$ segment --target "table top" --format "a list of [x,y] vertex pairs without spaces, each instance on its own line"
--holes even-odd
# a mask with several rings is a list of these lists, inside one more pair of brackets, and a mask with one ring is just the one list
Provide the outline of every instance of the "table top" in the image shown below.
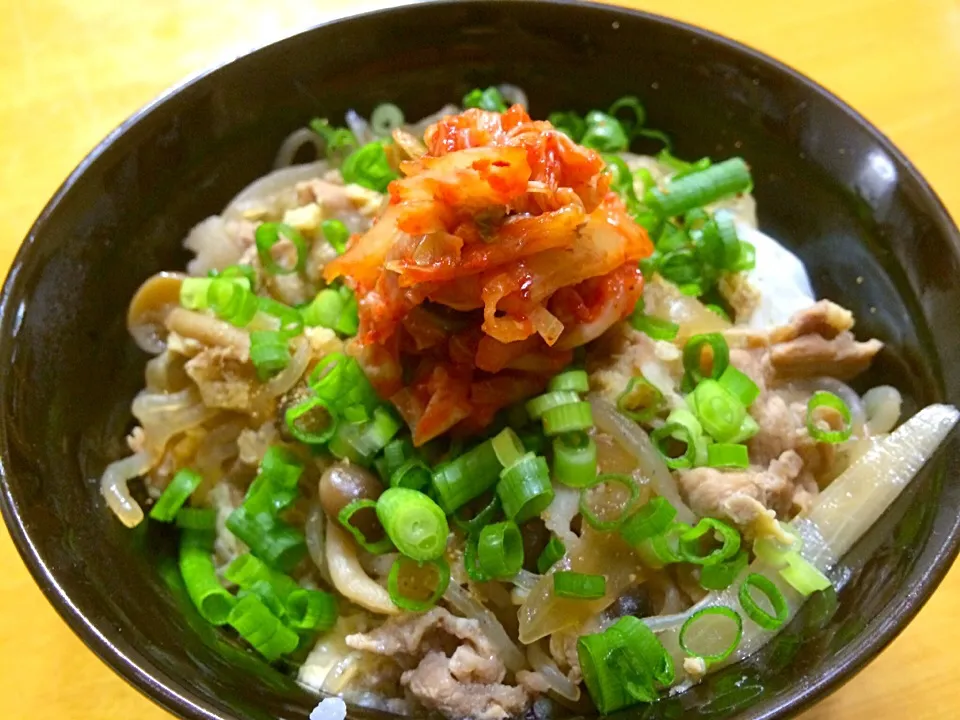
[[[89,149],[128,115],[169,86],[198,71],[359,5],[352,0],[232,0],[218,3],[189,0],[85,0],[81,2],[0,0],[0,161],[0,269],[6,269],[28,227],[57,186]],[[779,1],[714,0],[621,0],[622,4],[677,17],[744,42],[782,60],[834,91],[871,120],[905,152],[932,184],[956,218],[960,212],[960,1],[948,0],[807,0],[803,3]],[[172,717],[126,685],[81,644],[43,598],[20,561],[5,529],[0,529],[0,713],[6,719],[67,718],[74,720],[159,720]],[[953,661],[960,637],[955,615],[960,606],[960,567],[956,567],[913,623],[878,659],[834,695],[803,715],[804,720],[953,717],[960,715],[960,665]]]

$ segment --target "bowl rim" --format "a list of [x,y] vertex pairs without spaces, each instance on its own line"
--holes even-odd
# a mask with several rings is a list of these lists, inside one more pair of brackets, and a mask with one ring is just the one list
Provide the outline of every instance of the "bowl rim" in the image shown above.
[[[167,102],[215,76],[223,68],[266,49],[331,26],[369,18],[442,6],[486,5],[509,2],[526,6],[566,6],[609,15],[611,22],[626,16],[665,26],[715,44],[783,75],[837,108],[860,127],[899,164],[933,206],[932,224],[937,230],[953,238],[953,244],[960,249],[960,232],[939,195],[912,163],[876,126],[835,94],[791,66],[744,43],[687,22],[646,11],[591,1],[567,0],[404,0],[390,7],[372,9],[362,1],[357,12],[335,16],[248,49],[187,76],[132,113],[93,147],[61,184],[30,227],[11,264],[0,294],[0,338],[14,338],[19,322],[20,274],[28,264],[50,216],[84,173],[128,131],[162,109]],[[158,669],[135,648],[131,653],[119,647],[75,605],[31,537],[9,483],[7,418],[0,417],[0,513],[23,561],[41,591],[67,625],[110,668],[140,692],[171,713],[186,720],[231,720],[209,704],[181,690],[179,681]],[[960,520],[958,516],[912,591],[899,601],[893,601],[868,623],[858,639],[841,650],[815,679],[746,709],[743,718],[763,720],[796,715],[834,692],[870,662],[906,628],[939,585],[960,550]],[[10,358],[12,342],[0,343],[0,363]],[[7,392],[9,375],[0,375],[0,392]]]

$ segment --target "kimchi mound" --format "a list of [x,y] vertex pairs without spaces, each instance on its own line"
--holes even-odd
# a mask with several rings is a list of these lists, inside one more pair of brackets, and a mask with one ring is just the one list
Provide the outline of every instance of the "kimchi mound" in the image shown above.
[[411,155],[399,165],[403,176],[389,185],[389,206],[368,232],[352,239],[345,254],[325,267],[324,280],[344,279],[359,297],[361,362],[382,396],[390,398],[411,428],[418,446],[448,431],[472,433],[489,424],[498,410],[542,391],[550,377],[571,362],[574,349],[589,342],[629,314],[642,294],[643,278],[637,263],[654,250],[645,230],[630,218],[620,197],[611,190],[600,154],[578,145],[547,122],[534,120],[517,104],[503,114],[475,109],[444,118],[425,132],[425,153]]

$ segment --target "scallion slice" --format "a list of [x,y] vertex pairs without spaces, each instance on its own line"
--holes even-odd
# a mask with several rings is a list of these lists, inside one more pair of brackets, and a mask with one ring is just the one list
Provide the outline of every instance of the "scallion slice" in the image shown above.
[[553,377],[550,381],[548,387],[548,391],[552,392],[565,391],[572,391],[578,393],[585,393],[589,391],[589,380],[586,371],[579,369],[575,369],[565,371]]
[[558,597],[574,599],[595,599],[602,598],[606,592],[606,579],[603,575],[589,574],[570,571],[556,571],[553,575],[553,584],[554,592]]
[[723,443],[715,443],[707,446],[707,466],[717,468],[727,468],[744,469],[749,466],[749,455],[747,446],[743,444]]
[[[686,375],[693,386],[706,378],[717,379],[723,375],[729,365],[729,346],[721,333],[707,333],[692,336],[685,344],[683,352],[683,363]],[[703,370],[703,351],[707,346],[710,350],[710,372],[705,374]]]
[[543,424],[544,434],[548,437],[565,433],[587,430],[594,426],[590,403],[585,401],[578,402],[559,406],[546,411],[543,415]]
[[250,336],[250,358],[255,368],[258,378],[263,381],[283,369],[289,364],[290,358],[288,340],[281,332],[271,330],[269,331],[251,331]]
[[646,422],[652,419],[659,413],[663,406],[664,400],[662,392],[645,378],[641,375],[630,378],[625,390],[618,396],[616,405],[619,411],[636,422]]
[[381,193],[387,192],[388,184],[399,176],[392,168],[387,157],[383,143],[379,141],[374,141],[359,148],[345,158],[340,168],[341,174],[345,183],[350,184],[356,184]]
[[321,327],[329,329],[334,329],[343,311],[344,304],[338,291],[331,288],[325,288],[319,292],[309,304],[300,311],[304,324],[309,327]]
[[579,488],[593,484],[597,477],[597,448],[595,440],[584,431],[561,434],[553,439],[553,472],[556,479],[567,486]]
[[749,558],[747,552],[741,549],[734,557],[720,563],[702,566],[700,573],[700,585],[707,590],[723,590],[729,587],[740,574],[749,565]]
[[[836,444],[846,440],[852,435],[852,417],[850,409],[844,401],[836,395],[827,391],[818,391],[813,394],[808,402],[806,418],[807,430],[811,437],[818,442]],[[827,409],[835,411],[839,414],[843,422],[841,429],[837,430],[824,430],[817,425],[818,413],[821,409]]]
[[[772,581],[764,575],[756,573],[749,573],[741,585],[738,592],[738,596],[741,606],[748,618],[765,630],[777,630],[786,622],[789,612],[788,604],[782,593]],[[752,588],[760,591],[765,597],[773,612],[769,612],[761,607],[751,594]]]
[[202,482],[203,478],[199,473],[187,468],[183,468],[176,473],[154,505],[149,514],[150,519],[162,522],[173,522],[178,512],[184,505],[190,496]]
[[722,443],[729,442],[739,434],[744,420],[747,414],[746,408],[736,396],[726,390],[716,380],[704,379],[697,384],[692,395],[692,401],[696,409],[697,417],[703,429],[717,441]]
[[465,109],[476,108],[491,112],[505,112],[507,109],[506,101],[498,88],[494,86],[484,89],[476,88],[467,93],[462,99],[462,105]]
[[726,197],[748,191],[752,185],[751,173],[742,158],[733,158],[668,182],[664,190],[653,188],[647,190],[644,197],[645,204],[663,217],[672,217],[683,214],[691,209],[704,206]]
[[522,569],[524,557],[523,539],[517,524],[511,521],[505,521],[486,526],[480,531],[477,542],[477,551],[479,566],[482,572],[491,578],[500,579],[513,577]]
[[539,419],[549,410],[566,405],[580,402],[580,396],[576,391],[570,390],[562,390],[550,392],[536,397],[528,401],[525,406],[530,418],[535,420]]
[[[743,632],[741,616],[731,608],[722,605],[706,607],[696,612],[683,623],[679,635],[679,644],[682,650],[690,656],[702,658],[708,665],[713,663],[722,662],[734,652],[739,644]],[[707,621],[712,616],[717,616],[728,619],[734,624],[734,638],[725,648],[714,653],[699,652],[688,645],[688,635],[698,623]],[[716,631],[709,633],[711,637],[716,637]]]
[[760,388],[756,385],[751,378],[730,364],[720,377],[718,382],[722,388],[740,400],[743,405],[748,408],[756,399],[760,393]]
[[[733,557],[740,550],[741,540],[739,532],[731,526],[719,520],[712,518],[701,518],[695,527],[683,533],[680,537],[680,551],[683,558],[686,562],[702,565],[711,565],[723,562]],[[720,536],[720,547],[716,547],[706,554],[701,554],[703,539],[709,539],[714,540],[716,535]]]
[[391,599],[396,606],[404,610],[415,612],[425,612],[434,606],[447,589],[450,581],[450,569],[448,564],[442,556],[432,560],[417,564],[417,568],[422,570],[425,566],[431,568],[437,573],[434,587],[429,596],[424,599],[419,599],[409,594],[402,586],[410,584],[409,580],[401,576],[405,566],[416,565],[411,560],[403,556],[399,556],[392,565],[388,576],[387,587]]
[[471,517],[463,517],[463,512],[464,508],[460,508],[451,516],[455,525],[466,533],[468,537],[474,536],[478,535],[483,528],[492,523],[497,516],[501,511],[501,504],[498,496],[493,493],[489,502]]
[[335,249],[338,254],[342,255],[346,250],[347,243],[350,237],[349,231],[345,224],[341,221],[336,219],[329,219],[323,221],[320,226],[324,239]]
[[220,278],[210,279],[207,294],[208,307],[220,318],[238,327],[245,327],[255,316],[259,306],[258,297],[246,285],[246,280],[239,278],[234,279]]
[[291,435],[301,442],[308,444],[323,444],[330,440],[337,428],[337,421],[330,409],[323,401],[311,394],[297,404],[286,409],[284,413],[284,422]]
[[566,551],[565,545],[560,539],[555,536],[551,536],[551,538],[546,545],[537,560],[537,569],[540,574],[546,574],[564,555]]
[[505,515],[510,519],[520,524],[538,515],[549,506],[555,495],[550,481],[549,470],[545,459],[528,452],[510,468],[506,468],[501,472],[497,490]]
[[370,125],[373,131],[377,136],[384,137],[389,137],[393,131],[402,127],[405,120],[403,111],[397,105],[390,103],[382,103],[374,108],[370,117]]
[[322,631],[331,629],[335,624],[338,616],[337,601],[333,594],[318,590],[302,588],[297,588],[288,597],[285,608],[289,623],[293,628],[303,631]]
[[257,595],[250,593],[239,599],[229,613],[228,622],[242,637],[270,662],[294,651],[299,643],[299,638],[294,631],[284,626],[280,620],[260,599]]
[[187,530],[214,531],[216,528],[216,511],[211,508],[182,507],[176,514],[175,521],[177,527]]
[[226,522],[227,528],[244,543],[249,546],[252,552],[270,566],[284,572],[292,570],[306,554],[305,538],[301,532],[266,512],[250,512],[242,505],[231,513]]
[[430,482],[432,475],[429,467],[421,460],[417,458],[411,458],[394,470],[389,477],[389,483],[391,487],[398,487],[407,488],[415,490],[423,490]]
[[[654,447],[658,450],[667,466],[672,469],[686,469],[694,466],[697,456],[696,439],[686,425],[676,422],[669,422],[653,431],[650,437]],[[674,446],[678,444],[682,445],[682,451],[676,451]]]
[[622,524],[619,529],[620,534],[627,543],[636,547],[641,543],[665,532],[670,526],[677,514],[676,510],[664,497],[654,497]]
[[787,567],[780,570],[781,577],[800,593],[805,596],[831,587],[832,583],[822,572],[800,555],[796,550],[787,555]]
[[[258,225],[254,233],[257,252],[263,267],[269,274],[280,275],[290,274],[302,271],[305,267],[307,256],[307,248],[305,240],[296,229],[284,223],[272,222],[265,222]],[[296,258],[292,266],[285,266],[278,263],[273,254],[273,247],[283,239],[288,240],[293,246],[296,254]]]
[[452,513],[462,506],[486,492],[497,483],[502,467],[492,446],[492,442],[488,440],[483,442],[446,464],[435,469],[432,476],[432,485],[439,503],[445,512]]
[[218,580],[212,558],[214,537],[214,532],[193,530],[185,530],[181,533],[179,552],[179,567],[188,595],[201,616],[213,625],[224,625],[235,603],[235,597],[225,589]]
[[351,523],[351,519],[356,513],[365,509],[369,509],[375,512],[378,505],[376,501],[364,498],[353,500],[341,509],[337,516],[338,523],[351,533],[357,542],[363,549],[372,554],[383,554],[392,550],[393,546],[389,538],[385,536],[375,541],[368,539],[360,528]]
[[653,340],[673,341],[679,333],[679,325],[670,321],[659,318],[646,314],[642,311],[635,311],[630,317],[630,322],[633,328],[645,334]]
[[439,506],[424,493],[406,488],[392,487],[383,492],[376,504],[377,515],[389,538],[400,552],[418,562],[425,562],[441,557],[446,546],[449,528],[445,515]]
[[[584,520],[592,527],[601,532],[610,532],[618,529],[631,514],[639,496],[639,489],[636,482],[629,476],[624,474],[609,473],[598,476],[592,484],[581,489],[579,503],[579,510]],[[594,505],[594,496],[599,492],[609,492],[613,486],[621,486],[627,489],[627,498],[604,502]],[[611,507],[615,510],[615,514],[608,518],[608,511]]]
[[495,436],[492,440],[492,446],[499,462],[504,468],[509,467],[516,463],[523,455],[525,451],[522,443],[517,435],[511,428],[507,427]]

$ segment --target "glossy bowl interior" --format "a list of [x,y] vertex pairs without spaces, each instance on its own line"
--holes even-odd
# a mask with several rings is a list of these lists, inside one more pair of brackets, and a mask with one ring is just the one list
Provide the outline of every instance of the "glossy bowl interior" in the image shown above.
[[[819,292],[855,310],[859,335],[881,337],[888,346],[863,384],[892,383],[906,394],[906,413],[934,400],[960,401],[959,235],[935,195],[899,152],[853,111],[795,72],[729,41],[667,20],[611,8],[518,0],[437,4],[377,13],[317,28],[241,58],[163,97],[112,133],[68,180],[32,228],[8,278],[2,297],[0,426],[4,516],[25,560],[52,603],[89,646],[129,681],[175,713],[188,718],[306,718],[315,700],[295,683],[199,620],[186,599],[171,560],[172,539],[152,525],[129,531],[113,518],[98,495],[96,481],[106,463],[124,454],[130,400],[141,385],[144,357],[124,331],[125,306],[140,281],[158,270],[182,267],[187,258],[179,243],[194,223],[219,210],[245,184],[268,171],[282,137],[315,115],[339,118],[351,107],[366,115],[377,102],[393,101],[414,117],[434,111],[472,87],[507,81],[527,89],[535,117],[555,109],[604,107],[622,94],[639,94],[649,110],[649,125],[670,131],[680,157],[743,155],[753,168],[761,227],[800,253]],[[844,561],[836,576],[847,578],[837,602],[810,604],[783,634],[754,659],[711,677],[695,689],[650,710],[650,717],[784,717],[820,697],[868,661],[905,625],[936,586],[957,549],[960,508],[960,455],[956,439]]]

